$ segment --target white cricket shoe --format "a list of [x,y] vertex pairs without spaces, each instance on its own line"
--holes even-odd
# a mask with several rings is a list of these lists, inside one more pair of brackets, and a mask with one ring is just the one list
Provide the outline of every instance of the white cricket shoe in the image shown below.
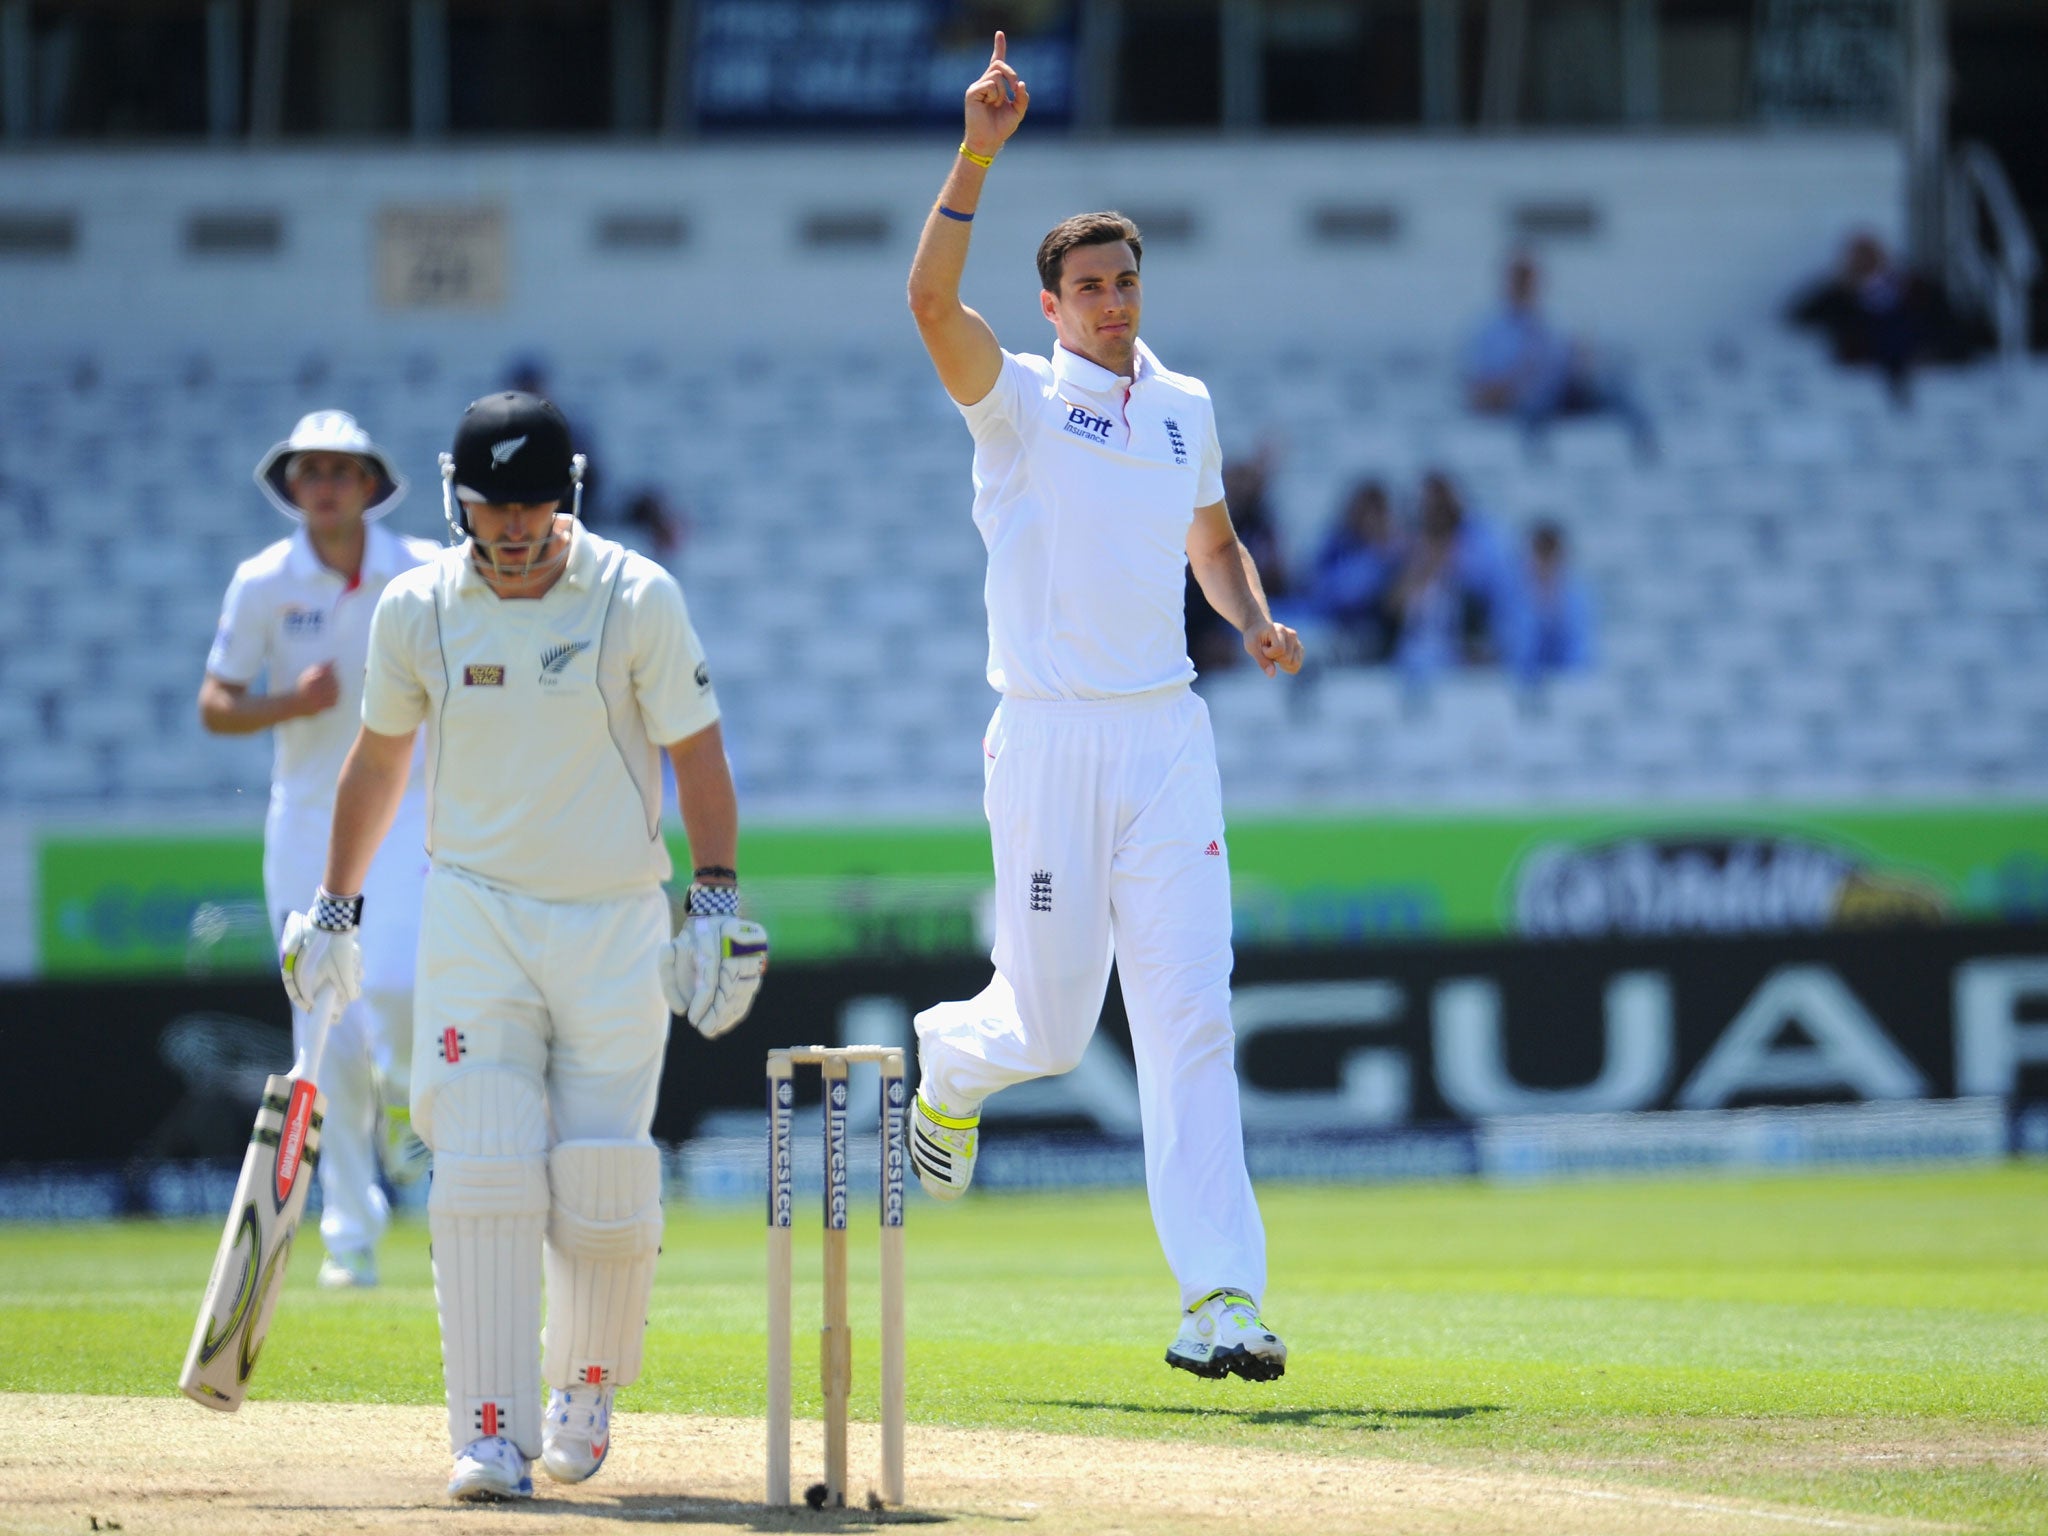
[[385,1175],[392,1185],[401,1188],[418,1183],[430,1169],[431,1153],[412,1126],[409,1108],[393,1105],[383,1111],[383,1133],[379,1149],[380,1161]]
[[533,1490],[529,1461],[511,1441],[501,1436],[490,1436],[471,1441],[456,1457],[447,1493],[455,1500],[478,1502],[531,1498]]
[[944,1104],[935,1109],[928,1105],[920,1089],[913,1102],[909,1140],[909,1159],[923,1187],[932,1198],[943,1201],[955,1200],[969,1188],[978,1151],[979,1111],[967,1116],[948,1114]]
[[1271,1381],[1285,1375],[1286,1345],[1261,1321],[1256,1304],[1239,1292],[1219,1289],[1202,1298],[1184,1314],[1178,1334],[1164,1356],[1168,1365],[1215,1380],[1233,1374],[1249,1381]]
[[330,1289],[375,1288],[379,1283],[374,1253],[370,1249],[345,1252],[330,1252],[324,1257],[316,1278],[319,1286]]
[[542,1465],[550,1477],[559,1482],[574,1483],[588,1479],[601,1468],[609,1449],[609,1426],[614,1388],[609,1385],[568,1391],[551,1388],[543,1423]]

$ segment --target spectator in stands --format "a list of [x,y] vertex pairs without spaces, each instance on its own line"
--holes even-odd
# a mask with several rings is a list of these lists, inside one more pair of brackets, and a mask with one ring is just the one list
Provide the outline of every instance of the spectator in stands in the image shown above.
[[1953,311],[1940,284],[1895,262],[1877,235],[1862,230],[1848,238],[1835,271],[1804,290],[1788,307],[1787,318],[1792,325],[1816,330],[1826,337],[1838,365],[1876,367],[1884,376],[1896,401],[1903,406],[1910,401],[1910,372],[1916,364],[1930,360],[1962,361],[1975,350],[1975,340]]
[[687,517],[671,508],[659,490],[647,486],[625,501],[613,530],[620,542],[668,567],[673,567],[680,555],[686,538]]
[[1398,627],[1394,651],[1400,667],[1421,679],[1459,665],[1488,665],[1499,659],[1495,625],[1500,615],[1503,582],[1497,544],[1486,525],[1469,514],[1455,485],[1441,472],[1432,472],[1423,482],[1418,535],[1407,555],[1388,602]]
[[1585,670],[1593,664],[1594,619],[1591,592],[1581,576],[1568,562],[1565,535],[1557,523],[1545,519],[1530,530],[1527,557],[1501,619],[1502,658],[1521,681],[1533,685],[1552,674]]
[[[1222,472],[1226,498],[1239,540],[1255,560],[1269,603],[1276,603],[1291,593],[1280,538],[1268,495],[1272,459],[1269,451],[1263,449],[1255,457],[1231,462]],[[1243,653],[1239,631],[1214,610],[1199,587],[1191,566],[1186,579],[1185,609],[1189,657],[1200,674],[1235,667]]]
[[1369,664],[1384,662],[1392,652],[1397,620],[1390,601],[1405,558],[1405,548],[1395,528],[1387,490],[1382,482],[1369,478],[1354,487],[1316,556],[1308,607],[1336,631],[1333,653],[1338,660]]
[[1543,430],[1560,417],[1607,414],[1620,418],[1633,436],[1639,455],[1649,457],[1655,454],[1655,434],[1647,415],[1619,371],[1599,365],[1587,346],[1554,330],[1540,308],[1540,271],[1532,257],[1519,253],[1507,265],[1505,302],[1499,311],[1481,325],[1468,342],[1462,368],[1467,405],[1479,414],[1513,417],[1529,432],[1532,442],[1539,441]]
[[1255,560],[1269,600],[1291,596],[1291,584],[1286,572],[1277,521],[1270,504],[1269,489],[1273,459],[1271,448],[1262,448],[1256,456],[1230,464],[1223,473],[1226,495],[1240,541]]

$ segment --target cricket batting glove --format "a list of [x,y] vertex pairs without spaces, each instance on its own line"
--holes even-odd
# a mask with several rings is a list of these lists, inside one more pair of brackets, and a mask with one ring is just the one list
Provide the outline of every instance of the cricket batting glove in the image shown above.
[[663,988],[672,1012],[683,1017],[707,1039],[718,1038],[740,1023],[751,1007],[767,968],[769,943],[762,925],[739,917],[736,887],[691,885],[679,927],[663,951],[660,968]]
[[290,913],[286,919],[280,949],[283,983],[294,1006],[311,1013],[322,987],[333,986],[339,1007],[345,1008],[361,994],[363,985],[363,961],[357,933],[362,907],[361,896],[336,896],[320,889],[308,914]]

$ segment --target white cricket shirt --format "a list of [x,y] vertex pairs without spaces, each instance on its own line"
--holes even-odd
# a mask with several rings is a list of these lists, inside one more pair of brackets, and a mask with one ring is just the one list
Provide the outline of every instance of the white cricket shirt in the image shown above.
[[596,901],[647,891],[673,872],[661,833],[661,749],[713,725],[720,715],[702,650],[677,583],[661,566],[577,525],[564,572],[543,598],[500,599],[475,570],[466,546],[439,552],[432,564],[393,581],[375,611],[361,721],[372,730],[397,736],[426,724],[427,847],[433,861],[491,885],[549,900]]
[[263,675],[270,693],[289,691],[305,669],[325,662],[334,666],[340,696],[336,705],[318,714],[284,721],[274,727],[273,799],[295,810],[330,808],[341,767],[357,735],[372,615],[385,589],[398,576],[438,557],[440,545],[392,533],[375,522],[367,524],[362,566],[355,584],[321,563],[303,528],[240,564],[229,586],[205,670],[226,683],[247,686]]
[[975,439],[973,517],[988,550],[989,684],[1007,696],[1066,700],[1126,697],[1192,681],[1195,673],[1186,651],[1184,605],[1187,537],[1195,509],[1223,500],[1221,457],[1211,401],[1202,381],[1165,370],[1142,341],[1136,348],[1134,377],[1120,377],[1056,344],[1052,358],[1004,353],[1001,374],[987,397],[960,408]]

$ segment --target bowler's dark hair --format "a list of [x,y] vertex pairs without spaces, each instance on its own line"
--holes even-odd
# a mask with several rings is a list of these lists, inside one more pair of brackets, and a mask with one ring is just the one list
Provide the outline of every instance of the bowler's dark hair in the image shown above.
[[1072,216],[1055,226],[1043,239],[1037,253],[1037,268],[1043,289],[1056,295],[1059,291],[1065,257],[1071,251],[1080,247],[1127,241],[1132,251],[1134,268],[1142,264],[1142,238],[1136,224],[1129,218],[1117,211],[1100,211]]

